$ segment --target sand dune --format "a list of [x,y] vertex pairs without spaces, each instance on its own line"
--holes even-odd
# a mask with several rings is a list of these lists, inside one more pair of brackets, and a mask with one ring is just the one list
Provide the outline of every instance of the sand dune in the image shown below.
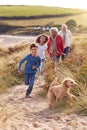
[[[0,95],[0,130],[87,130],[87,117],[85,116],[79,116],[75,114],[66,115],[63,113],[56,113],[48,108],[48,103],[47,98],[43,98],[39,95],[37,94],[44,88],[40,87],[45,83],[44,78],[39,77],[39,78],[37,77],[32,94],[31,93],[32,98],[25,98],[25,94],[27,87],[28,86],[22,85],[18,85],[11,88],[5,93],[2,95]],[[13,46],[19,44],[23,43],[27,43],[34,42],[35,38],[36,37],[18,36],[4,35],[0,35],[0,46],[5,47]]]
[[47,98],[41,98],[38,94],[43,88],[40,86],[44,84],[44,79],[43,82],[41,81],[37,78],[35,83],[34,88],[31,95],[33,97],[31,98],[25,98],[25,92],[27,88],[27,86],[23,85],[19,85],[9,89],[7,92],[0,96],[0,130],[87,130],[87,117],[85,116],[77,116],[76,114],[66,115],[62,113],[56,113],[52,110],[49,109],[48,106]]

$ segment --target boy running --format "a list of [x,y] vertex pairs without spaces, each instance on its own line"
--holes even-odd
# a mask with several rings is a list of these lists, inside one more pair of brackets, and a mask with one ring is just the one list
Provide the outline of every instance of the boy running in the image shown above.
[[30,54],[26,56],[22,59],[20,61],[18,68],[18,73],[22,72],[21,71],[21,68],[22,64],[26,61],[25,67],[24,70],[24,79],[25,85],[29,85],[29,86],[26,92],[26,97],[30,97],[29,96],[33,88],[34,83],[35,79],[35,75],[37,71],[37,70],[40,66],[41,59],[40,58],[37,54],[37,50],[38,48],[35,44],[31,44],[30,47]]

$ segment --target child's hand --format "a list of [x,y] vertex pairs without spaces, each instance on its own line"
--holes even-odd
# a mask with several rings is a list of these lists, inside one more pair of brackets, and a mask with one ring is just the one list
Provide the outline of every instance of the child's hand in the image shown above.
[[18,70],[18,72],[20,75],[22,71],[20,70]]
[[32,69],[36,69],[36,66],[32,66]]

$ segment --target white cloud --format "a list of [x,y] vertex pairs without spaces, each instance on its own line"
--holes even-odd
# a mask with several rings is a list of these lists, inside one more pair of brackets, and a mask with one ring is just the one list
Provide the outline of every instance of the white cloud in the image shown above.
[[36,5],[51,6],[63,7],[74,8],[80,8],[87,9],[87,7],[86,0],[81,0],[83,1],[77,0],[47,0],[49,1],[45,0],[0,0],[0,5]]

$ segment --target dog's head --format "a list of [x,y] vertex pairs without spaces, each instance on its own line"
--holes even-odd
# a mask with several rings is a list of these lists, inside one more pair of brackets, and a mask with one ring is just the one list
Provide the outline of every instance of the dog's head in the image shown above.
[[68,77],[67,79],[66,77],[62,83],[65,85],[63,86],[70,87],[75,87],[77,84],[74,80]]

